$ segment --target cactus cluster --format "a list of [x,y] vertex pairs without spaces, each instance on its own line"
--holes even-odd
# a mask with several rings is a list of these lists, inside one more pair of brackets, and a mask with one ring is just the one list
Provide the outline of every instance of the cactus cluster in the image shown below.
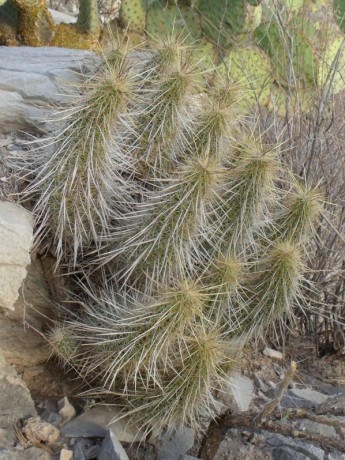
[[96,65],[79,89],[77,101],[61,111],[57,135],[34,153],[36,163],[35,178],[26,191],[37,202],[34,211],[42,240],[55,252],[58,264],[71,275],[78,273],[79,298],[73,300],[80,306],[47,336],[58,356],[75,369],[94,389],[95,394],[110,398],[121,397],[126,409],[148,431],[187,423],[197,425],[202,414],[215,415],[214,390],[221,387],[226,377],[240,359],[241,348],[253,336],[263,333],[269,325],[293,317],[294,306],[300,302],[305,253],[322,209],[322,193],[281,170],[280,145],[273,145],[255,123],[244,116],[241,101],[246,88],[236,74],[215,69],[212,75],[201,72],[192,47],[172,37],[152,45],[152,52],[143,54],[142,60],[121,45],[104,62]]

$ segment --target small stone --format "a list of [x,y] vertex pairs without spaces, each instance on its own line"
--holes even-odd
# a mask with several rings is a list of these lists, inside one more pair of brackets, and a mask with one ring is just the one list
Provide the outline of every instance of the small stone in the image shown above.
[[75,409],[66,396],[63,399],[58,402],[58,406],[59,412],[58,412],[63,421],[60,422],[60,426],[64,425],[76,416],[76,412]]
[[218,396],[222,403],[228,407],[238,412],[244,412],[248,410],[253,398],[254,394],[254,386],[253,381],[249,378],[237,372],[233,372],[229,378],[229,381],[224,384],[222,389],[219,393]]
[[167,434],[163,435],[163,443],[159,453],[158,452],[157,460],[178,460],[190,449],[191,449],[194,443],[195,433],[193,429],[187,427],[183,427],[183,429],[172,434]]
[[[83,439],[85,438],[78,440],[74,446],[73,451],[73,460],[89,460],[97,458],[98,455],[100,451],[100,446],[90,439]],[[112,458],[110,456],[109,460]]]
[[129,460],[126,452],[117,438],[113,431],[109,430],[102,444],[101,449],[98,455],[97,460]]
[[73,451],[71,450],[66,449],[62,449],[60,452],[60,460],[72,460],[73,458]]
[[42,441],[51,444],[57,441],[60,435],[59,430],[52,425],[44,421],[39,417],[33,417],[27,420],[26,420],[23,428],[23,432],[29,441],[38,441],[38,442]]
[[265,348],[263,351],[263,354],[266,356],[271,358],[274,359],[282,360],[283,358],[283,354],[280,352],[276,350],[266,347]]

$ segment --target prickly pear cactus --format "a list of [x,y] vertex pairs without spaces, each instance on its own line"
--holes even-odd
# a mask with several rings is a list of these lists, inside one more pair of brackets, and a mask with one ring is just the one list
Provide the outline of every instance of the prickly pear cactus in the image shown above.
[[245,0],[233,0],[230,2],[226,0],[215,0],[211,2],[207,0],[198,0],[196,7],[200,15],[202,29],[205,35],[218,45],[225,48],[229,47],[233,42],[234,37],[241,32],[244,25],[246,15],[245,4]]
[[144,0],[122,0],[121,5],[121,19],[125,27],[128,27],[136,30],[143,31],[146,25],[146,11],[145,7]]

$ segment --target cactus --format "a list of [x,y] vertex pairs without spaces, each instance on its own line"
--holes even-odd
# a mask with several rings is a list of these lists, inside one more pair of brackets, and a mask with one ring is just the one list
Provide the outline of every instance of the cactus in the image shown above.
[[[54,152],[34,151],[41,163],[27,192],[36,199],[35,213],[42,232],[64,266],[91,270],[79,299],[79,311],[66,318],[61,329],[54,330],[47,339],[57,353],[94,387],[94,392],[110,399],[115,395],[123,397],[127,411],[147,432],[165,427],[170,430],[184,423],[197,426],[202,412],[215,417],[213,390],[222,386],[223,379],[234,366],[246,341],[285,318],[293,318],[294,306],[300,302],[305,252],[322,212],[322,197],[316,188],[302,186],[294,178],[287,187],[289,176],[279,162],[279,145],[271,145],[260,130],[243,116],[242,99],[249,92],[248,74],[267,80],[268,70],[256,73],[266,54],[254,48],[233,49],[232,59],[235,64],[204,79],[193,58],[193,49],[182,40],[171,37],[152,44],[154,50],[140,67],[119,47],[110,60],[94,67],[94,74],[81,85],[79,100],[63,112],[64,120],[54,138],[46,146]],[[244,57],[247,73],[238,74],[240,57]]]
[[224,58],[224,61],[220,68],[220,72],[224,74],[230,72],[233,78],[241,84],[242,88],[242,104],[246,107],[257,103],[258,102],[263,105],[267,105],[270,100],[270,89],[273,82],[273,74],[270,60],[266,54],[258,48],[251,46],[240,46],[232,48],[228,56]]
[[121,5],[121,19],[125,27],[127,27],[142,31],[144,30],[146,23],[146,11],[145,6],[143,0],[122,0]]
[[197,5],[197,10],[201,17],[201,24],[204,34],[217,44],[224,48],[228,48],[233,42],[235,36],[241,32],[244,25],[246,14],[244,0],[234,0],[230,2],[226,0],[217,0],[212,2],[212,3],[207,0],[198,0]]
[[344,34],[345,30],[345,4],[344,0],[333,0],[333,6],[334,16],[337,23],[339,27]]

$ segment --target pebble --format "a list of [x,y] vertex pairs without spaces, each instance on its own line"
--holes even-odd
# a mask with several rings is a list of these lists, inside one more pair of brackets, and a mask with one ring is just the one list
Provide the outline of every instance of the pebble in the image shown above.
[[276,350],[266,347],[265,348],[263,351],[263,354],[266,356],[271,358],[274,359],[282,360],[283,358],[283,354],[280,352]]
[[23,432],[29,441],[43,441],[51,444],[57,441],[60,435],[60,433],[58,429],[52,425],[44,421],[39,417],[32,417],[24,422]]

